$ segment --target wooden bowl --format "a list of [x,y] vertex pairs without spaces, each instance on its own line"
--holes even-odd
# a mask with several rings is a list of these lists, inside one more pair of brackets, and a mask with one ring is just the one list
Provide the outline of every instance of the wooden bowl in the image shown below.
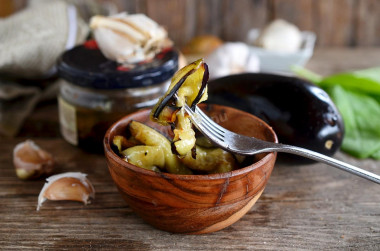
[[[236,222],[251,209],[262,193],[273,169],[276,158],[276,153],[259,154],[253,158],[251,164],[243,168],[228,173],[204,175],[178,175],[167,173],[158,173],[135,166],[122,160],[111,148],[113,136],[124,134],[130,121],[136,120],[155,128],[167,135],[168,128],[159,126],[149,120],[149,110],[142,110],[124,117],[109,128],[104,139],[105,153],[110,174],[124,199],[134,212],[151,225],[159,229],[174,233],[195,234],[202,234],[220,230]],[[267,124],[253,115],[245,112],[224,106],[204,104],[200,107],[217,122],[229,130],[242,134],[255,137],[273,142],[277,142],[276,134]]]

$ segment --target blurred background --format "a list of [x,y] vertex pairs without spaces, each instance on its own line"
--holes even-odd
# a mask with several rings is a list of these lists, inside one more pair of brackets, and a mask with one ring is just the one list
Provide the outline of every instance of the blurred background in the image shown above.
[[[82,6],[81,11],[88,18],[94,14],[106,14],[124,11],[131,13],[143,13],[168,29],[169,35],[178,46],[182,46],[194,36],[205,34],[213,34],[225,41],[244,41],[247,33],[251,28],[263,28],[269,21],[280,18],[297,25],[300,30],[307,30],[315,32],[317,37],[316,47],[345,46],[349,47],[370,46],[380,46],[380,1],[376,0],[263,0],[139,0],[99,0],[95,1],[79,0],[75,2],[77,6]],[[0,7],[0,16],[4,17],[22,9],[27,5],[28,0],[2,0]]]
[[[91,79],[88,84],[76,75],[81,72],[86,80],[99,73],[103,80],[111,70],[125,74],[121,79],[128,80],[128,75],[141,64],[152,62],[151,67],[161,74],[159,59],[172,44],[179,53],[173,56],[180,67],[203,57],[209,66],[210,79],[241,73],[267,73],[298,76],[309,80],[318,85],[324,77],[342,72],[350,72],[379,66],[380,40],[380,0],[185,0],[1,0],[0,15],[0,133],[9,136],[30,135],[40,131],[45,135],[58,135],[58,111],[63,110],[67,106],[76,113],[84,107],[98,109],[97,99],[92,103],[85,98],[77,98],[81,89],[76,94],[73,85],[86,86],[84,93],[95,93],[100,100],[104,95],[92,85],[101,81]],[[368,86],[363,85],[363,79],[356,81],[354,73],[339,78],[334,84],[345,85],[343,80],[347,80],[349,86],[356,85],[354,92],[369,98],[374,105],[374,111],[369,111],[367,103],[359,102],[368,112],[368,120],[365,124],[377,135],[378,127],[372,118],[380,113],[379,93],[379,67],[364,73]],[[141,19],[128,28],[120,29],[129,21],[121,21],[121,12],[144,14],[158,24],[156,30]],[[102,108],[107,116],[116,109],[110,108],[112,103],[119,110],[116,115],[120,117],[127,112],[110,95]],[[88,135],[97,135],[102,140],[103,134],[90,131],[99,123],[116,121],[114,117],[105,119],[94,113],[93,124],[89,123]],[[135,29],[139,25],[149,30],[141,33],[151,36],[142,42],[128,32],[121,36],[125,30]],[[147,102],[155,101],[162,93],[156,92],[157,96],[138,101],[125,97],[134,102],[133,106],[123,101],[129,108],[138,109]],[[44,102],[51,104],[56,117],[47,123],[40,122],[51,119],[45,114],[54,114],[41,110]],[[119,23],[118,30],[104,25],[105,15]],[[40,109],[41,117],[29,120],[35,106]],[[69,117],[65,123],[62,115],[59,119],[62,124],[82,124]],[[57,109],[57,96],[70,102]],[[108,84],[116,82],[111,76],[109,81],[100,88],[108,91]],[[94,61],[90,51],[98,54],[102,61]],[[379,154],[374,158],[380,158],[380,142],[373,149]],[[169,78],[158,81],[162,85],[161,92]],[[155,58],[148,56],[150,50],[154,51]],[[73,97],[63,96],[67,93],[75,93]],[[71,60],[63,62],[63,54]],[[156,35],[165,33],[164,39]],[[354,132],[364,132],[363,127]],[[335,103],[342,103],[334,96]],[[137,69],[139,76],[145,75]],[[84,102],[76,104],[77,99]],[[161,41],[155,45],[152,41]],[[148,52],[140,58],[142,52]],[[378,90],[372,93],[366,90]],[[371,99],[376,94],[376,100]]]

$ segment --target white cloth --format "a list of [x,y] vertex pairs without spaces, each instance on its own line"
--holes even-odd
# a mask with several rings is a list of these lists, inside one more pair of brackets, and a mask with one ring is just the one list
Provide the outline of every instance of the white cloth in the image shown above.
[[[35,3],[28,8],[6,18],[0,19],[0,134],[8,136],[12,136],[16,135],[23,122],[33,109],[42,96],[50,87],[43,90],[37,86],[24,86],[17,83],[17,79],[37,79],[46,78],[55,73],[55,65],[58,58],[64,51],[84,41],[89,31],[87,24],[79,17],[74,6],[70,5],[63,1],[40,1],[40,4]],[[6,79],[16,79],[11,81]]]
[[83,42],[87,35],[89,30],[87,26],[77,15],[75,7],[62,1],[53,1],[47,2],[43,1],[43,4],[38,5],[34,5],[11,16],[0,20],[0,74],[5,74],[25,78],[37,78],[44,77],[51,73],[58,57],[64,50],[72,48],[76,44]]

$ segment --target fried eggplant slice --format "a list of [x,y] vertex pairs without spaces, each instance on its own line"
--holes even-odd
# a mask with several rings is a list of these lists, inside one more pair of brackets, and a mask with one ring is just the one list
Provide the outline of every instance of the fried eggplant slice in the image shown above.
[[207,148],[196,146],[196,158],[193,158],[191,153],[185,154],[187,155],[183,158],[179,160],[191,169],[205,172],[210,173],[222,173],[231,171],[237,168],[238,166],[233,155],[230,153],[223,150],[219,148]]
[[165,165],[165,156],[162,147],[158,146],[154,146],[138,145],[139,146],[134,146],[126,149],[120,153],[125,157],[126,161],[132,164],[145,169],[154,171],[159,172],[160,169],[164,169]]
[[203,59],[199,59],[178,71],[173,77],[168,90],[152,110],[150,116],[151,120],[152,120],[163,125],[171,125],[175,128],[173,131],[175,135],[173,141],[176,155],[184,156],[194,148],[195,144],[195,134],[192,128],[192,125],[183,108],[185,104],[194,109],[197,104],[207,99],[207,94],[208,68]]
[[136,121],[132,121],[129,125],[129,129],[132,136],[140,142],[147,146],[157,146],[161,148],[164,156],[165,162],[164,166],[167,172],[171,173],[180,174],[192,174],[191,170],[182,164],[175,155],[171,151],[171,144],[169,140],[164,136],[152,128],[148,126]]

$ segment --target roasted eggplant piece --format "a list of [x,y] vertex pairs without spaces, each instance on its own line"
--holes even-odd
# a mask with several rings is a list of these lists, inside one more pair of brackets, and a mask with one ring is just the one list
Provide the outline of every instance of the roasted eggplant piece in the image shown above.
[[[183,174],[192,174],[191,170],[184,166],[171,151],[171,145],[169,140],[164,136],[157,131],[150,127],[141,123],[136,121],[132,121],[129,125],[129,130],[132,136],[137,140],[143,144],[147,146],[154,146],[158,147],[162,150],[164,158],[164,165],[154,165],[160,167],[165,166],[166,171],[170,173]],[[138,166],[146,168],[148,165],[145,162]],[[162,163],[159,161],[154,161],[154,163]],[[152,154],[151,153],[151,157],[156,155]],[[154,150],[152,148],[151,151],[153,153]],[[136,164],[136,162],[132,164]]]
[[114,149],[123,160],[139,167],[157,172],[167,172],[175,174],[185,174],[204,173],[210,174],[213,173],[222,173],[231,171],[239,168],[239,162],[238,156],[234,155],[219,148],[216,148],[208,142],[206,138],[202,137],[197,142],[202,142],[206,147],[196,145],[196,159],[192,151],[186,153],[185,156],[179,157],[171,152],[170,146],[170,142],[164,135],[152,128],[137,121],[131,121],[127,128],[131,136],[127,139],[125,136],[119,135],[114,136],[113,141]]
[[[150,115],[152,120],[166,126],[172,121],[168,119],[172,117],[167,114],[171,114],[177,109],[173,109],[173,107],[180,109],[183,106],[185,101],[192,109],[197,104],[207,99],[207,83],[209,75],[207,63],[206,65],[202,59],[200,59],[179,70],[173,77],[170,85],[166,93],[164,94],[153,108]],[[174,98],[174,94],[178,93],[178,99]],[[165,111],[166,106],[168,109]]]
[[[248,73],[229,76],[213,80],[208,83],[208,88],[209,94],[208,103],[225,105],[249,112],[266,121],[274,130],[279,138],[279,142],[298,146],[313,150],[329,156],[331,156],[340,148],[344,134],[344,126],[342,118],[339,112],[327,93],[320,88],[309,82],[298,78],[271,74],[260,74]],[[286,156],[289,159],[294,157]]]
[[234,156],[230,153],[223,150],[219,148],[205,148],[200,146],[196,146],[196,158],[194,158],[190,152],[186,154],[187,155],[179,160],[191,169],[208,173],[222,173],[229,172],[239,167],[236,161]]
[[165,152],[161,146],[154,146],[139,145],[128,148],[120,153],[125,156],[125,160],[130,163],[145,169],[154,171],[159,172],[160,170],[165,168]]
[[192,129],[192,125],[189,119],[186,115],[184,109],[181,109],[185,103],[194,109],[196,104],[207,99],[207,92],[208,70],[207,66],[203,61],[203,59],[199,59],[178,71],[172,78],[171,83],[167,92],[158,102],[152,110],[150,116],[151,120],[164,125],[171,125],[174,129],[173,147],[172,148],[173,152],[181,156],[184,156],[194,148],[196,139],[194,131]]

